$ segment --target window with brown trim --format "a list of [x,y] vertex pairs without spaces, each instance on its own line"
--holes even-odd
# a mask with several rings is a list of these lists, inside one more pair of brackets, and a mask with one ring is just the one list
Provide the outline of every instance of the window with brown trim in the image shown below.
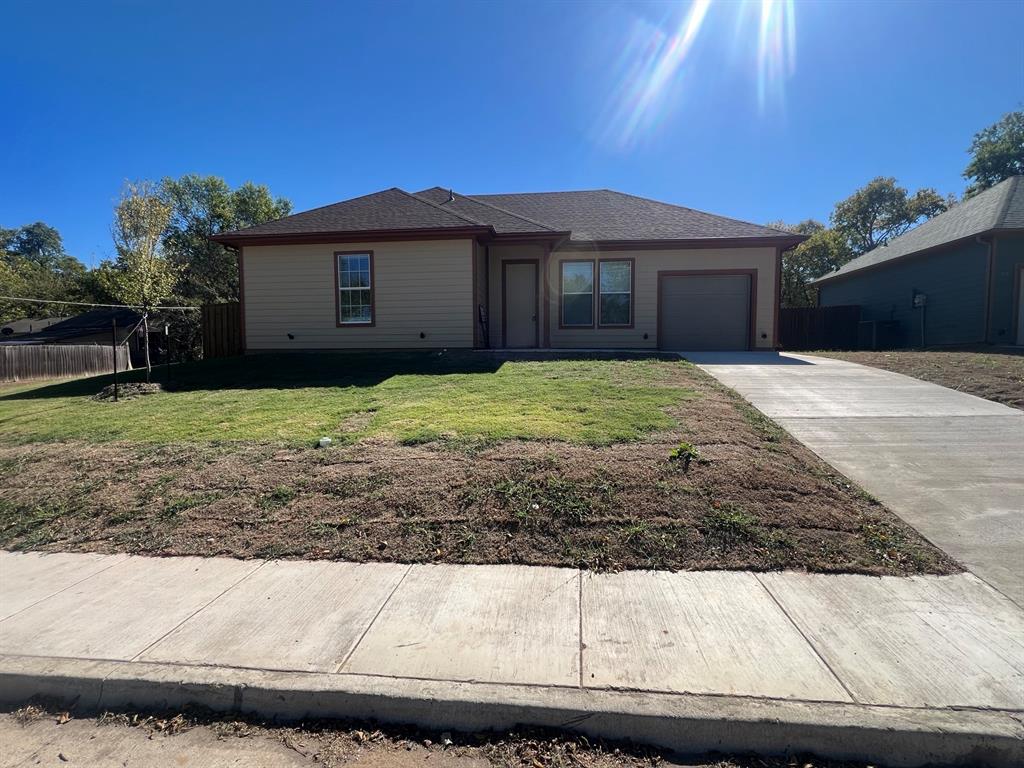
[[562,261],[561,266],[560,292],[561,308],[561,325],[565,327],[592,327],[594,323],[594,261]]
[[336,257],[338,325],[371,325],[374,321],[373,290],[373,274],[372,253],[337,253]]
[[599,265],[599,326],[628,326],[632,324],[633,260],[600,260]]

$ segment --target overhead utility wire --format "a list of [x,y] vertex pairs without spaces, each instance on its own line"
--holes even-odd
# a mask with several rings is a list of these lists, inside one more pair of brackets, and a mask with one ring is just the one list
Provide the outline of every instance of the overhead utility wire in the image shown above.
[[[0,300],[22,301],[26,302],[35,303],[56,304],[82,306],[114,308],[145,309],[137,305],[91,303],[68,301],[38,299],[22,297],[0,296]],[[200,310],[202,307],[194,306],[155,306],[150,308],[156,310]]]

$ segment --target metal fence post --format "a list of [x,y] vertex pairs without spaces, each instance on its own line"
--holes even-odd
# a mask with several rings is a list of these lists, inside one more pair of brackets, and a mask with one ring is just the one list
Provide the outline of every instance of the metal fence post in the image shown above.
[[117,330],[116,317],[112,321],[112,333],[113,369],[114,387],[113,398],[114,402],[118,402],[118,375],[117,352]]

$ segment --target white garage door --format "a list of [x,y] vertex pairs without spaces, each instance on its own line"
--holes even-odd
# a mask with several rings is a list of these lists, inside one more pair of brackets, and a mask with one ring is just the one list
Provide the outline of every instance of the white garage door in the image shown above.
[[751,275],[666,275],[660,277],[659,326],[659,348],[669,350],[744,350],[750,348]]

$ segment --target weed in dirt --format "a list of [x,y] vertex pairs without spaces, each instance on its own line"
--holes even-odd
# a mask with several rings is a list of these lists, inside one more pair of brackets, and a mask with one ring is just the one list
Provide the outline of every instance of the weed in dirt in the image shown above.
[[165,520],[171,520],[176,518],[183,512],[199,507],[208,505],[219,498],[219,495],[214,493],[198,493],[184,496],[169,500],[165,504],[161,510],[160,517]]
[[763,440],[769,443],[779,443],[785,438],[785,431],[777,424],[754,407],[744,401],[737,402],[737,408],[747,422],[758,434]]
[[355,498],[379,493],[393,483],[394,478],[389,473],[376,472],[363,476],[347,476],[331,479],[322,483],[322,491],[339,499]]
[[756,540],[758,536],[757,520],[742,510],[731,505],[724,505],[705,514],[698,528],[709,546],[724,550],[728,550],[740,545]]
[[541,515],[566,519],[578,525],[584,524],[597,507],[603,508],[614,501],[616,490],[615,482],[608,478],[600,477],[584,482],[557,476],[543,476],[537,477],[524,473],[500,481],[491,488],[491,492],[497,497],[501,505],[513,512],[519,522],[528,523],[533,517]]
[[892,564],[901,569],[917,570],[922,564],[922,557],[919,547],[908,540],[904,532],[898,528],[882,520],[862,523],[858,531],[865,541],[870,552],[881,563]]
[[701,457],[700,451],[690,442],[682,441],[677,447],[670,451],[668,457],[670,462],[674,462],[680,464],[684,473],[688,472],[692,461],[699,461]]
[[771,529],[759,537],[759,544],[762,551],[765,565],[769,568],[779,568],[791,563],[797,550],[795,541],[787,532],[777,529]]
[[46,500],[35,504],[20,504],[0,498],[0,534],[5,539],[20,539],[13,547],[17,549],[29,549],[47,542],[51,539],[51,526],[63,517],[74,514],[74,509],[69,499]]
[[284,485],[279,485],[272,490],[261,499],[261,506],[267,510],[280,508],[285,506],[297,496],[299,492],[295,489]]

